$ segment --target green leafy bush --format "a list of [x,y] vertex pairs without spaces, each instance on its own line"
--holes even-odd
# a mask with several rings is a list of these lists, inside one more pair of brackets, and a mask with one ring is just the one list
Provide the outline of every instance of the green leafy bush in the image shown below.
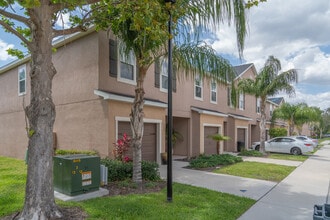
[[260,152],[255,150],[244,150],[237,155],[242,156],[250,156],[257,157],[261,157],[264,155]]
[[284,136],[286,136],[288,133],[287,129],[283,128],[272,128],[269,130],[269,134],[271,137],[272,138]]
[[98,155],[98,152],[91,150],[71,150],[57,149],[55,152],[56,155],[63,155],[78,154],[94,155]]
[[241,157],[233,156],[235,155],[225,154],[217,155],[213,154],[215,155],[201,155],[198,157],[190,161],[190,167],[195,168],[200,168],[215,167],[219,165],[227,165],[232,164],[243,161]]
[[[111,181],[121,181],[129,179],[131,179],[133,175],[133,163],[131,162],[124,162],[107,158],[101,160],[101,164],[103,164],[108,167],[108,180]],[[145,180],[155,181],[156,180],[160,180],[160,178],[158,170],[158,165],[156,162],[142,161],[142,178]]]

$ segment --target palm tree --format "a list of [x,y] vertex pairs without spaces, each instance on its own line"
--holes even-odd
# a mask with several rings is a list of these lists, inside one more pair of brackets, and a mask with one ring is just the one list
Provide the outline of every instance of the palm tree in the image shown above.
[[243,79],[238,82],[238,90],[248,94],[254,95],[258,98],[260,98],[261,103],[260,109],[261,113],[260,128],[260,151],[264,153],[265,151],[266,129],[266,114],[265,109],[266,105],[267,97],[275,95],[282,91],[292,96],[295,92],[294,87],[290,83],[297,81],[297,70],[293,69],[280,73],[281,69],[281,65],[280,61],[273,56],[269,56],[264,66],[256,77],[255,79]]
[[[227,78],[233,71],[228,61],[216,55],[216,52],[206,44],[199,41],[199,34],[192,35],[191,33],[196,33],[207,30],[214,30],[219,28],[221,22],[233,20],[236,28],[238,49],[241,56],[244,45],[244,39],[246,34],[245,11],[245,5],[243,0],[209,0],[199,1],[183,0],[179,1],[175,4],[167,3],[163,0],[127,1],[117,2],[119,1],[108,0],[107,4],[101,3],[97,6],[99,10],[96,19],[98,22],[98,28],[110,30],[114,34],[122,41],[125,46],[122,51],[126,54],[133,52],[136,58],[136,64],[138,72],[138,77],[135,92],[135,99],[131,109],[130,117],[132,133],[133,161],[133,182],[142,183],[141,166],[141,148],[144,126],[143,122],[144,88],[144,82],[148,69],[157,59],[167,55],[167,43],[169,38],[174,39],[173,58],[174,67],[178,73],[183,72],[187,75],[193,75],[198,74],[202,77],[207,77],[216,79],[219,83],[228,83]],[[173,34],[169,35],[167,28],[169,17],[170,12],[173,20]]]
[[220,143],[221,141],[225,141],[230,140],[230,137],[226,136],[224,136],[220,134],[216,133],[218,134],[209,135],[208,138],[210,138],[215,141],[216,141],[216,150],[217,154],[221,154],[223,153],[223,149],[221,148]]
[[319,121],[321,117],[321,113],[319,109],[314,107],[310,107],[305,103],[292,104],[288,103],[283,103],[279,108],[275,109],[273,113],[272,120],[281,119],[286,120],[289,126],[289,136],[293,135],[295,126],[298,130],[298,133],[301,134],[302,126],[306,123]]

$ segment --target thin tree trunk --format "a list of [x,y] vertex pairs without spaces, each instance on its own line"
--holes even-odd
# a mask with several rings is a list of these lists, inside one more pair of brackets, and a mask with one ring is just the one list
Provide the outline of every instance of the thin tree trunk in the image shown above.
[[135,97],[130,116],[132,134],[133,134],[132,138],[133,156],[133,180],[135,183],[142,184],[142,169],[141,165],[142,161],[142,141],[144,129],[144,114],[143,110],[144,104],[144,94],[145,94],[143,85],[145,76],[147,70],[141,66],[139,69],[139,75],[135,92]]
[[32,30],[32,36],[33,48],[30,48],[31,56],[31,69],[30,73],[31,85],[31,94],[30,105],[26,107],[25,112],[28,119],[28,134],[29,138],[28,149],[28,164],[26,190],[24,208],[19,219],[24,219],[43,220],[62,217],[62,215],[55,203],[53,187],[53,127],[55,119],[55,106],[52,100],[52,80],[56,72],[52,62],[52,43],[51,16],[49,4],[42,3],[39,8],[28,10],[33,23]]
[[261,112],[260,129],[260,152],[265,153],[265,149],[266,133],[266,115],[265,110],[266,100],[265,98],[261,98]]

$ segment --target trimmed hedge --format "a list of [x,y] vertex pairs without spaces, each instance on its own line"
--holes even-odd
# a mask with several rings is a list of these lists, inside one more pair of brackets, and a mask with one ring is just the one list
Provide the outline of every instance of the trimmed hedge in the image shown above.
[[[111,181],[122,181],[127,179],[131,179],[133,175],[133,163],[131,162],[124,162],[117,160],[107,158],[105,159],[101,159],[101,164],[102,164],[108,167],[108,180]],[[158,169],[158,165],[156,162],[142,161],[142,176],[143,180],[149,180],[151,181],[160,180],[160,177]]]
[[95,151],[89,150],[71,150],[57,149],[55,152],[56,155],[65,155],[78,154],[93,155],[97,155],[99,154]]
[[236,163],[241,162],[243,161],[241,157],[233,156],[235,155],[225,154],[217,155],[213,154],[215,155],[201,155],[198,157],[190,161],[190,167],[193,168],[200,168],[215,167],[221,165],[227,165]]

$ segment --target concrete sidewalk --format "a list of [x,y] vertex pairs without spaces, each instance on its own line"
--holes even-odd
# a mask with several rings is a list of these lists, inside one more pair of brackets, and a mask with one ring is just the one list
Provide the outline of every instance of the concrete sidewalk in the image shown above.
[[[251,198],[255,200],[259,200],[259,199],[273,188],[278,183],[268,181],[246,178],[238,177],[229,175],[221,174],[217,174],[209,172],[187,169],[182,167],[188,166],[188,162],[173,161],[173,182],[175,182],[206,188],[217,191],[222,192],[228,193],[240,196]],[[163,164],[160,168],[160,173],[162,178],[167,179],[167,166]]]
[[265,219],[270,220],[284,220],[291,219],[308,220],[313,219],[313,208],[314,204],[325,204],[327,196],[330,178],[330,145],[325,145],[312,156],[308,159],[287,177],[264,196],[253,206],[238,219],[241,220],[261,220]]
[[[291,219],[308,220],[313,219],[313,208],[315,204],[324,204],[327,196],[330,178],[330,142],[326,142],[328,144],[324,146],[308,159],[304,162],[287,161],[263,158],[258,158],[244,157],[244,161],[253,161],[279,164],[298,167],[291,174],[280,183],[232,176],[188,169],[184,168],[189,163],[178,161],[173,161],[173,181],[180,183],[207,188],[213,190],[250,198],[257,200],[256,204],[240,217],[239,220],[284,220]],[[160,173],[162,178],[166,179],[167,169],[166,165],[160,166]]]

